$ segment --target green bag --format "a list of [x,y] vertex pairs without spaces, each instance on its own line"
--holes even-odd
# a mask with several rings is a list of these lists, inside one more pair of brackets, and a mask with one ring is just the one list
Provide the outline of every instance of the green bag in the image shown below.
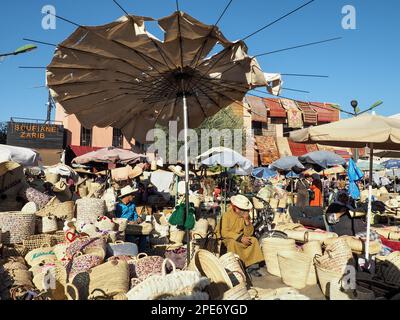
[[188,215],[185,222],[184,219],[184,215],[186,207],[185,203],[182,203],[175,208],[175,210],[171,216],[169,220],[169,224],[182,227],[186,230],[191,230],[194,228],[195,224],[195,211],[194,207],[190,204],[189,211]]

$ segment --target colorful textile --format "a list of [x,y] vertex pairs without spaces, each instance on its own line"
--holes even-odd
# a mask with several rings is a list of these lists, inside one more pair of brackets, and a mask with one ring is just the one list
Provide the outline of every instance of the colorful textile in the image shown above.
[[252,119],[252,121],[254,121],[266,123],[268,122],[267,113],[267,108],[264,103],[262,99],[260,98],[250,96],[246,96],[245,100],[246,99],[250,107]]
[[262,165],[267,165],[279,159],[279,152],[275,142],[275,138],[272,136],[255,136],[256,142],[259,152],[261,160]]
[[284,109],[286,109],[287,113],[288,124],[289,128],[303,128],[303,124],[302,113],[300,109],[297,106],[296,102],[291,100],[285,99],[281,99],[281,103]]
[[289,145],[288,139],[284,137],[277,137],[276,140],[276,142],[278,149],[280,157],[292,156],[292,152]]

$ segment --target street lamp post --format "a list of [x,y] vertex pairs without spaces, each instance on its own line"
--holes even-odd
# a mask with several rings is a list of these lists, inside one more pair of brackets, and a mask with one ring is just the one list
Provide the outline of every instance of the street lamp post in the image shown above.
[[17,49],[13,52],[8,53],[0,54],[0,58],[9,56],[22,54],[36,49],[38,48],[34,45],[30,44],[23,46]]

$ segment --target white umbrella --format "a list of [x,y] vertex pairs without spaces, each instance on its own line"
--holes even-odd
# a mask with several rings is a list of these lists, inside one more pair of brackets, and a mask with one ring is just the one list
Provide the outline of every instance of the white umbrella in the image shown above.
[[[316,143],[324,145],[359,148],[366,147],[370,147],[370,177],[373,177],[373,166],[374,148],[394,150],[399,150],[400,146],[400,120],[388,118],[372,114],[364,114],[357,117],[351,118],[328,124],[304,129],[296,131],[290,133],[290,139],[296,142],[309,143]],[[366,258],[369,262],[370,229],[371,219],[372,186],[370,183],[369,188],[367,225]]]
[[38,166],[41,160],[40,156],[38,152],[32,149],[28,148],[18,147],[6,145],[0,145],[0,162],[11,161],[18,163],[25,167],[33,167]]

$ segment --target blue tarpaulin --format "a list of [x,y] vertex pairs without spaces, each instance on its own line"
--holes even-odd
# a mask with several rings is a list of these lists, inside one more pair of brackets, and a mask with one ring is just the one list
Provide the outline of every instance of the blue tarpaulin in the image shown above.
[[384,167],[386,169],[399,169],[400,167],[400,160],[395,159],[391,159],[381,163]]
[[353,160],[354,159],[350,159],[348,163],[348,168],[347,172],[349,180],[349,195],[355,200],[361,199],[360,198],[360,191],[356,183],[356,182],[361,180],[364,176],[363,172],[359,169]]

